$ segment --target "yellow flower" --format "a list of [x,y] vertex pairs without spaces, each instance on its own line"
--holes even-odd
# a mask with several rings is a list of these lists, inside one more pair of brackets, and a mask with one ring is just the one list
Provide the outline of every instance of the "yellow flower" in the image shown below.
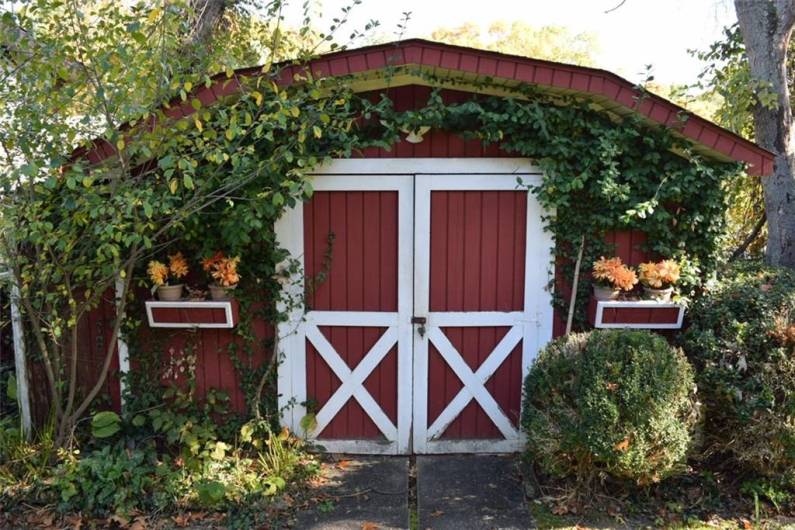
[[189,270],[187,262],[181,252],[176,252],[178,253],[169,256],[169,269],[172,276],[177,279],[181,278],[187,275]]
[[673,285],[679,281],[681,272],[679,264],[672,260],[664,260],[658,263],[650,262],[639,264],[640,280],[642,284],[650,288],[657,289],[666,288]]
[[150,279],[155,286],[160,286],[165,284],[168,278],[169,272],[168,268],[162,263],[156,260],[153,260],[148,263],[147,272]]
[[240,261],[240,257],[236,257],[232,258],[220,258],[215,265],[211,273],[212,277],[223,287],[230,287],[235,285],[239,282],[240,278],[237,272],[237,266]]
[[635,271],[625,265],[619,257],[607,258],[602,257],[593,264],[592,276],[599,283],[606,284],[614,288],[629,291],[637,284],[638,280]]

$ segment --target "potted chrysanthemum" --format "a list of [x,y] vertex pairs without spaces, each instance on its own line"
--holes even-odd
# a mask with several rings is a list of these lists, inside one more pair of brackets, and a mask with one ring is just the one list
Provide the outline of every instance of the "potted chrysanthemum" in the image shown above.
[[168,256],[168,265],[157,260],[153,260],[148,263],[147,269],[147,273],[153,285],[153,290],[156,290],[158,298],[163,301],[176,301],[182,298],[183,285],[179,280],[187,275],[189,271],[188,264],[181,252],[176,253]]
[[664,302],[670,301],[675,285],[680,280],[681,269],[679,264],[672,260],[663,260],[659,262],[647,262],[639,265],[640,281],[647,298]]
[[594,296],[596,300],[600,300],[604,301],[617,299],[621,291],[631,291],[638,282],[637,276],[634,270],[624,264],[619,257],[607,258],[602,257],[594,263],[592,271]]
[[213,300],[227,300],[230,296],[229,292],[235,288],[241,279],[237,271],[237,267],[240,261],[240,257],[226,257],[223,252],[218,251],[212,256],[202,259],[202,266],[205,272],[209,274],[214,283],[209,285],[210,295]]

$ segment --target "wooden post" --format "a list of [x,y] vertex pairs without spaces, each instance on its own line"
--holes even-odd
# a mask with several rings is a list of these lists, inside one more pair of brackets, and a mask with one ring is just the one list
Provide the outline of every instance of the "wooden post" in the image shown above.
[[[128,346],[123,338],[123,330],[120,328],[117,338],[117,349],[119,372],[119,381],[120,403],[122,411],[125,405],[125,378],[129,372],[130,368]],[[115,284],[115,296],[117,303],[122,295],[124,287],[124,283],[121,278],[117,278]],[[123,315],[116,315],[116,318],[122,318],[125,316]],[[118,307],[118,303],[115,305]]]
[[575,266],[574,275],[572,285],[568,315],[565,332],[567,336],[571,331],[573,323],[574,310],[576,302],[577,291],[578,287],[580,270],[585,244],[585,237],[584,234],[581,238],[577,260]]
[[26,357],[23,325],[19,305],[20,292],[17,284],[7,271],[1,277],[10,281],[10,307],[15,360],[15,368],[17,387],[17,397],[21,419],[22,430],[25,437],[29,439],[32,429],[32,425]]

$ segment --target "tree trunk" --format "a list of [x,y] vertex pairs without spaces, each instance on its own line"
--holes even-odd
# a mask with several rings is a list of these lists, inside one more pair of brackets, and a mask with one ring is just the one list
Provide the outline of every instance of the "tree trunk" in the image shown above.
[[192,0],[190,5],[193,11],[194,19],[189,37],[187,43],[189,47],[202,46],[208,43],[213,31],[218,25],[223,17],[225,10],[229,5],[234,4],[235,0]]
[[768,231],[767,257],[770,264],[795,268],[795,175],[795,143],[792,138],[792,111],[787,80],[787,48],[795,20],[795,2],[791,0],[735,0],[735,6],[741,31],[745,45],[752,78],[758,82],[757,93],[775,95],[775,104],[769,105],[757,104],[754,109],[754,121],[757,143],[775,154],[773,175],[763,178]]

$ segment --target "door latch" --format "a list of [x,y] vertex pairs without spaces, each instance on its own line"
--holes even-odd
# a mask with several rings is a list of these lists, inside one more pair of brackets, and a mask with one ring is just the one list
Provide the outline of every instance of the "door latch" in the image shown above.
[[417,331],[422,339],[424,338],[426,331],[425,325],[427,321],[426,317],[422,317],[412,316],[411,321],[412,325],[418,325]]

